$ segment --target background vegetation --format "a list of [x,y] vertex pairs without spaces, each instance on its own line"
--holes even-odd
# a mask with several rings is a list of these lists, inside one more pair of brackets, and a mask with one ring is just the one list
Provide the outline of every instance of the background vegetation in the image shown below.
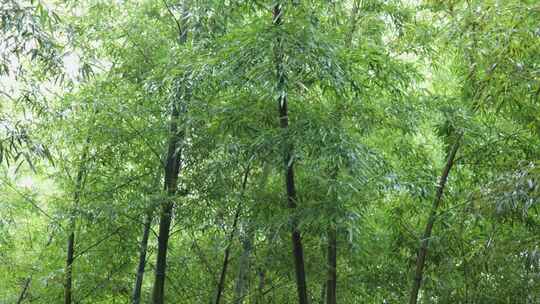
[[0,303],[260,303],[540,303],[540,35],[540,3],[535,0],[460,0],[442,1],[368,0],[318,1],[188,0],[86,1],[2,0],[0,12]]

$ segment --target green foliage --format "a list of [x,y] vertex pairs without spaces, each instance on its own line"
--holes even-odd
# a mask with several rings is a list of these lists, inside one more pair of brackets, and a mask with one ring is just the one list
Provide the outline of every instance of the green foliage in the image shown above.
[[[403,303],[408,301],[418,250],[448,153],[454,144],[460,143],[434,222],[419,303],[537,303],[540,292],[540,220],[538,214],[540,167],[540,6],[534,1],[356,1],[282,1],[282,25],[273,24],[272,9],[276,1],[188,1],[166,0],[116,1],[8,1],[0,5],[0,61],[0,91],[0,303],[62,303],[68,235],[73,231],[76,235],[73,280],[74,303],[128,303],[132,295],[145,217],[153,214],[141,302],[150,301],[157,246],[158,208],[169,199],[175,203],[169,243],[166,289],[167,303],[206,303],[214,301],[226,248],[231,250],[222,303],[293,303],[297,301],[290,235],[293,219],[297,219],[304,247],[310,302],[325,303],[327,229],[337,228],[337,299],[339,303]],[[168,142],[174,135],[182,138],[176,153],[182,156],[178,192],[171,197],[162,189]],[[294,211],[287,209],[283,171],[283,146],[292,144],[298,204]],[[278,118],[278,98],[287,95],[290,127],[284,132]],[[170,134],[171,105],[179,106],[178,134]]]

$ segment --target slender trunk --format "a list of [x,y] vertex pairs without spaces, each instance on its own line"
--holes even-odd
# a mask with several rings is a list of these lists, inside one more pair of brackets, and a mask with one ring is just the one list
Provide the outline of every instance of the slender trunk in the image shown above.
[[233,226],[228,240],[228,244],[225,250],[223,263],[221,271],[217,289],[214,303],[219,304],[221,300],[222,295],[224,288],[229,261],[230,252],[236,230],[238,219],[240,212],[240,204],[238,204],[234,219]]
[[337,227],[332,225],[328,229],[327,235],[328,233],[327,263],[328,271],[327,275],[326,294],[326,304],[336,304],[336,296],[337,274],[336,268],[337,264]]
[[[337,213],[338,194],[337,191],[333,191],[332,197],[335,203],[331,205],[329,217],[332,220],[327,229],[327,255],[326,253],[327,261],[327,270],[326,293],[326,304],[336,304],[337,300],[336,298],[337,280],[337,223],[334,219]],[[330,174],[332,180],[337,182],[339,171],[339,166],[336,165]],[[341,111],[337,110],[339,121],[341,121]]]
[[228,244],[225,251],[223,264],[221,272],[215,299],[215,304],[219,304],[221,299],[224,288],[229,261],[230,251],[232,247],[233,240],[237,230],[238,222],[242,207],[242,198],[247,182],[248,175],[249,175],[250,168],[249,165],[244,174],[241,191],[240,199],[237,205],[234,217],[233,224],[228,240]]
[[326,281],[324,281],[322,285],[321,292],[320,303],[323,304],[325,303],[326,299],[326,289],[327,289],[326,285]]
[[266,285],[266,276],[264,267],[261,267],[258,272],[259,283],[258,284],[257,290],[254,301],[255,304],[259,304],[266,303],[264,300],[264,289]]
[[[31,283],[33,275],[34,270],[32,270],[28,277],[25,280],[25,282],[22,290],[20,295],[19,296],[17,303],[18,304],[22,303],[25,298]],[[51,233],[46,243],[45,244],[44,248],[47,248],[52,242],[54,237],[54,233]],[[39,257],[40,261],[43,257],[43,250]]]
[[[284,151],[284,158],[286,190],[288,206],[293,213],[297,205],[297,201],[294,177],[294,170],[293,147],[288,136],[288,117],[287,98],[284,65],[284,56],[282,48],[282,40],[278,36],[274,47],[277,81],[277,88],[279,95],[278,100],[278,104],[280,125],[286,136]],[[291,237],[293,249],[294,264],[296,276],[296,282],[299,301],[299,304],[308,304],[306,278],[304,264],[304,259],[303,248],[301,239],[301,235],[297,228],[298,224],[297,218],[293,215],[291,229]],[[278,26],[282,25],[283,12],[279,3],[274,6],[273,13],[273,25]]]
[[429,240],[431,237],[433,226],[435,222],[438,209],[441,203],[448,176],[453,165],[457,151],[458,151],[461,139],[461,135],[459,135],[448,154],[446,163],[441,174],[437,187],[436,193],[427,223],[426,224],[424,232],[417,255],[415,274],[410,296],[410,304],[417,304],[418,295],[421,285],[426,258],[428,251]]
[[64,304],[72,304],[72,271],[74,251],[75,234],[73,230],[69,234],[67,246],[67,253],[65,271],[65,276],[64,297]]
[[[250,278],[251,266],[252,268],[250,257],[254,249],[255,229],[251,221],[248,221],[242,235],[242,245],[243,251],[238,264],[238,275],[235,288],[235,304],[242,304],[245,300],[251,303],[264,303],[262,299],[262,295],[264,287],[264,273],[265,265],[260,267],[257,271],[257,276],[260,276],[260,281],[257,288],[255,288],[255,292],[251,293],[249,292],[251,283]],[[263,166],[261,178],[257,186],[255,186],[256,191],[260,194],[264,191],[270,172],[271,166],[266,162]],[[250,299],[246,299],[250,293],[251,294]]]
[[[74,214],[71,214],[71,217],[69,225],[69,233],[67,245],[67,249],[65,271],[64,294],[64,304],[71,304],[73,295],[72,288],[73,267],[74,255],[75,241],[76,219]],[[82,153],[81,160],[77,174],[73,201],[75,209],[78,207],[83,186],[83,180],[86,173],[86,163],[88,156],[89,145],[90,141],[88,136]]]
[[[161,205],[158,239],[157,259],[155,269],[155,277],[152,295],[152,304],[163,304],[165,297],[164,293],[166,276],[166,261],[170,228],[174,203],[170,198],[177,194],[177,184],[180,171],[181,155],[181,151],[180,147],[184,139],[184,135],[178,128],[178,120],[180,116],[180,107],[179,100],[174,100],[172,106],[172,111],[169,124],[169,137],[167,159],[165,169],[164,189],[169,197],[169,199]],[[188,31],[185,23],[188,17],[187,10],[184,3],[181,8],[182,12],[182,17],[178,21],[165,1],[164,2],[167,9],[177,26],[179,38],[179,44],[186,44]],[[189,100],[189,93],[184,92],[186,95],[178,94],[177,99],[183,98]]]
[[173,202],[172,197],[177,193],[177,185],[180,168],[180,152],[179,145],[182,139],[181,133],[179,134],[177,122],[179,118],[179,104],[174,100],[170,121],[170,134],[165,172],[164,188],[169,198],[162,204],[160,212],[160,220],[158,238],[157,260],[155,270],[155,278],[152,299],[152,303],[157,304],[164,304],[164,291],[166,276],[166,262],[170,227],[172,218],[173,206]]
[[244,233],[241,241],[243,250],[238,264],[239,264],[238,274],[235,286],[235,299],[234,304],[243,304],[247,289],[248,289],[248,280],[250,265],[250,258],[252,247],[252,239],[253,237],[251,233]]
[[31,277],[28,277],[25,281],[23,288],[19,297],[17,301],[17,304],[18,304],[22,303],[26,296],[27,291],[29,287],[31,281]]
[[137,270],[136,279],[133,291],[132,300],[132,304],[139,304],[141,299],[141,292],[144,275],[145,270],[148,242],[152,220],[152,212],[150,212],[146,215],[143,230],[143,234],[142,238],[140,242],[140,246],[139,261]]
[[[327,280],[324,285],[323,295],[321,299],[322,304],[326,298],[326,304],[337,304],[337,224],[334,220],[328,228],[327,233]],[[350,25],[349,34],[346,39],[345,44],[349,49],[352,45],[353,38],[357,25],[361,3],[356,0],[353,3],[350,21]],[[335,112],[335,116],[337,117],[337,122],[341,125],[343,108],[339,105]],[[340,169],[338,164],[331,173],[332,179],[337,181]],[[332,210],[331,218],[336,217],[336,211],[333,207]],[[334,198],[337,204],[338,196],[336,192]]]

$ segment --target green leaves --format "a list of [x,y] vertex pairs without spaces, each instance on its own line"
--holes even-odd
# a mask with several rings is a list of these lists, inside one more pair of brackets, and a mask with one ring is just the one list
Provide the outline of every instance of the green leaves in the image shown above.
[[[6,1],[0,8],[0,71],[3,75],[0,100],[0,173],[0,238],[0,277],[7,287],[0,289],[0,298],[16,303],[26,278],[33,277],[25,301],[60,302],[66,244],[65,223],[76,218],[79,256],[74,267],[74,296],[78,302],[108,303],[129,301],[144,216],[168,198],[175,203],[167,272],[167,302],[207,303],[213,295],[224,248],[231,244],[231,258],[223,295],[224,302],[235,302],[236,274],[246,275],[245,303],[293,303],[295,299],[289,236],[292,223],[283,192],[283,145],[290,144],[294,150],[288,165],[294,162],[298,207],[294,212],[302,236],[312,303],[317,303],[326,280],[326,230],[337,227],[338,303],[401,303],[406,301],[418,245],[448,150],[459,139],[462,144],[449,177],[441,208],[436,214],[420,301],[428,303],[505,303],[514,299],[537,303],[539,268],[538,171],[540,122],[539,91],[539,10],[536,1],[376,1],[282,1],[282,24],[272,25],[273,1],[161,1]],[[178,132],[186,140],[173,152],[182,155],[178,194],[169,198],[161,188],[172,104],[179,104]],[[149,297],[157,233],[154,219],[150,236],[146,277],[142,289],[143,302]],[[282,131],[276,109],[287,97],[289,129]],[[86,149],[84,191],[77,192],[76,173]],[[232,220],[240,204],[240,237],[229,238]],[[30,176],[34,190],[26,189],[21,180]],[[242,185],[247,166],[250,170],[245,190]],[[76,192],[81,200],[76,208],[71,203]]]

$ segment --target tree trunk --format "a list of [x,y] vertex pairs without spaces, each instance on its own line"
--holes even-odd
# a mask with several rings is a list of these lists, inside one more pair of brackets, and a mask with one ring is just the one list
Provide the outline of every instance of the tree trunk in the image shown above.
[[336,296],[337,274],[337,227],[331,225],[328,229],[328,240],[327,263],[328,273],[327,273],[326,296],[326,304],[336,304]]
[[68,239],[67,248],[67,253],[65,271],[64,297],[64,304],[72,304],[72,271],[74,251],[75,234],[73,229],[69,235]]
[[[166,263],[169,235],[173,209],[174,204],[172,200],[168,200],[161,205],[158,239],[157,259],[155,269],[155,277],[152,295],[152,304],[164,304],[164,294],[166,275]],[[177,184],[180,171],[181,155],[180,145],[184,139],[184,134],[178,130],[178,120],[180,116],[180,107],[179,100],[174,100],[172,106],[172,111],[169,124],[169,139],[167,157],[165,169],[164,189],[169,197],[176,195],[177,189]],[[185,23],[188,17],[187,10],[184,2],[182,5],[182,16],[179,22],[165,1],[164,3],[167,9],[177,26],[179,38],[179,44],[186,44],[188,31]],[[182,98],[189,99],[188,92],[183,96],[177,96],[178,99]]]
[[[64,304],[71,304],[73,295],[72,288],[73,267],[74,255],[75,241],[76,219],[74,214],[71,214],[69,226],[69,233],[67,245],[67,249],[65,271],[64,294]],[[78,207],[83,186],[83,180],[86,173],[86,163],[87,162],[90,139],[88,136],[83,150],[76,178],[74,196],[73,201],[75,209]]]
[[248,289],[248,279],[250,267],[250,258],[252,247],[252,234],[244,232],[241,242],[242,242],[242,253],[240,257],[239,264],[238,274],[235,286],[235,299],[234,304],[243,304],[247,289]]
[[323,304],[326,302],[326,288],[327,290],[326,283],[328,282],[324,281],[323,282],[321,289],[320,303]]
[[264,297],[264,289],[266,285],[266,275],[264,267],[262,267],[258,270],[258,274],[259,282],[257,288],[257,292],[255,293],[255,297],[253,302],[256,304],[262,304],[266,303]]
[[[337,217],[337,205],[339,196],[336,189],[332,195],[334,202],[330,207],[330,211],[329,218],[332,220],[327,229],[327,269],[326,294],[326,304],[336,304],[337,274],[337,223],[334,219]],[[336,183],[339,175],[339,166],[336,165],[333,170],[331,170],[329,175],[334,182]],[[341,111],[337,110],[338,121],[341,121]]]
[[[19,296],[17,303],[18,304],[22,303],[26,297],[27,294],[31,284],[34,270],[31,270],[31,272],[27,278],[26,277],[25,282],[22,290],[20,295]],[[47,248],[52,243],[54,236],[54,232],[50,234],[48,239],[46,243],[45,244],[44,248]],[[43,249],[41,254],[38,256],[40,260],[43,256]]]
[[[256,275],[260,279],[254,292],[248,292],[250,288],[250,272],[252,267],[250,257],[254,249],[255,229],[251,221],[248,221],[242,235],[242,243],[243,251],[239,263],[238,275],[235,290],[235,304],[242,304],[246,300],[251,303],[257,304],[258,303],[264,303],[263,298],[263,291],[265,283],[265,273],[266,265],[261,266],[256,268]],[[268,162],[265,162],[263,166],[260,182],[254,188],[260,195],[264,190],[267,183],[271,168]]]
[[241,204],[238,204],[237,209],[235,213],[233,225],[228,241],[227,247],[226,247],[224,255],[224,259],[216,293],[214,304],[219,304],[221,299],[224,288],[229,261],[230,252],[232,245],[237,226],[239,214],[240,214],[240,209]]
[[249,164],[243,177],[241,188],[241,192],[240,199],[237,205],[234,217],[232,228],[229,236],[228,243],[225,251],[223,264],[221,273],[220,274],[220,278],[217,289],[215,300],[214,304],[219,304],[221,299],[224,288],[229,261],[230,252],[235,235],[237,230],[238,222],[242,207],[243,194],[245,190],[250,169]]
[[160,220],[158,238],[157,260],[155,270],[155,278],[152,299],[152,303],[157,304],[164,304],[164,290],[166,275],[166,262],[170,227],[172,218],[173,206],[173,201],[170,199],[177,193],[177,185],[180,168],[180,153],[179,144],[183,137],[179,134],[177,122],[179,118],[179,106],[176,100],[173,103],[173,108],[170,120],[170,134],[165,172],[164,188],[169,198],[162,204],[160,212]]
[[141,299],[141,290],[144,276],[146,261],[146,257],[149,237],[152,220],[152,212],[150,212],[146,215],[143,230],[143,235],[140,244],[140,248],[139,261],[137,270],[136,279],[133,291],[132,300],[132,304],[139,304]]
[[[326,304],[337,304],[337,223],[333,222],[328,228],[327,233],[327,280],[325,284],[325,288],[322,292],[323,296],[320,300],[323,304],[326,297]],[[348,37],[346,38],[345,45],[350,48],[352,44],[354,33],[355,33],[360,9],[360,1],[354,0],[352,6],[352,10],[350,20],[350,28]],[[337,122],[341,124],[343,108],[339,106],[336,110],[335,116],[337,117]],[[336,166],[330,175],[332,179],[337,181],[339,173],[339,165]],[[336,212],[335,208],[332,208],[331,218],[335,216]],[[336,192],[334,198],[337,204],[338,196]]]
[[441,202],[449,173],[454,163],[455,157],[459,147],[462,135],[460,134],[456,139],[456,140],[448,154],[446,163],[441,174],[437,187],[436,194],[425,229],[417,255],[415,275],[411,291],[409,304],[417,304],[418,295],[421,285],[426,258],[428,251],[429,240],[431,237],[433,226],[436,219],[437,212]]
[[[293,212],[297,205],[297,201],[294,177],[294,168],[293,147],[288,136],[288,111],[284,64],[284,56],[282,47],[282,39],[278,37],[275,44],[274,49],[277,79],[278,103],[280,126],[286,136],[284,148],[284,158],[286,190],[288,206]],[[304,258],[303,249],[300,232],[297,230],[298,220],[293,213],[291,230],[291,236],[293,251],[294,263],[299,304],[307,304],[308,302],[304,263]],[[274,26],[280,26],[282,23],[283,13],[280,2],[273,7],[273,22]]]
[[19,297],[17,301],[17,304],[21,304],[25,298],[26,296],[27,291],[30,285],[31,279],[31,277],[28,277],[25,281],[23,287],[23,288]]

